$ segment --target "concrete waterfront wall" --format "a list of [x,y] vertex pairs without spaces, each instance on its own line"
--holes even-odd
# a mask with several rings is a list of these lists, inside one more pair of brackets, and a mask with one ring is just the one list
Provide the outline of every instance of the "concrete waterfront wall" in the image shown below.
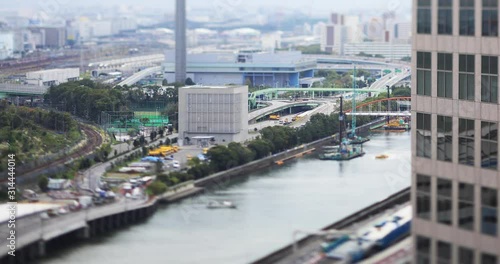
[[[338,229],[336,230],[344,229],[355,223],[368,219],[372,216],[379,214],[397,205],[405,203],[410,201],[410,186],[396,193],[381,201],[366,207],[336,222],[321,229],[321,230]],[[268,264],[275,263],[279,261],[293,253],[293,245],[289,244],[268,255],[251,263],[254,264]],[[298,248],[321,239],[316,236],[307,236],[297,241]]]
[[[0,264],[9,263],[17,263],[21,264],[26,263],[32,263],[40,258],[45,256],[52,251],[58,249],[61,245],[65,245],[80,239],[87,239],[105,233],[122,228],[129,225],[145,220],[154,214],[158,206],[157,199],[153,199],[144,205],[134,209],[122,211],[112,214],[90,220],[93,217],[87,212],[81,211],[81,213],[86,216],[82,225],[70,218],[69,221],[79,225],[76,229],[68,229],[72,224],[66,224],[62,223],[55,227],[45,224],[30,226],[29,231],[34,231],[33,229],[41,228],[40,231],[36,230],[35,234],[38,238],[29,243],[23,245],[19,244],[16,248],[15,257],[7,255],[0,258]],[[65,216],[72,217],[69,214]]]
[[[301,153],[309,151],[330,143],[337,138],[338,134],[314,141],[310,143],[301,145],[301,146],[275,154],[231,169],[213,174],[205,178],[195,181],[195,186],[200,187],[205,187],[221,185],[231,179],[237,177],[244,176],[251,172],[271,166],[276,165],[276,161],[280,161],[292,159]],[[379,120],[373,121],[357,128],[357,133],[360,133],[368,131],[370,127],[378,123],[385,122],[383,118]]]

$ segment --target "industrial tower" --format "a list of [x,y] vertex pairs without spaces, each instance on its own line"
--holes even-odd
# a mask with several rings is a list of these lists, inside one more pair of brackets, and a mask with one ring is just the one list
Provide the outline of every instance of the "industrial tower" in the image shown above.
[[175,27],[175,51],[176,49],[175,58],[175,81],[184,84],[186,79],[186,11],[185,0],[176,0]]

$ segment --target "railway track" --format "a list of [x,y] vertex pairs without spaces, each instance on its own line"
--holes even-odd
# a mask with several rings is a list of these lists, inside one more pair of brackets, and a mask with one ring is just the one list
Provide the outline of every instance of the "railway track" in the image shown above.
[[[88,126],[84,125],[80,125],[81,130],[86,134],[87,138],[87,143],[81,148],[75,152],[69,155],[65,156],[43,165],[35,168],[31,170],[23,172],[19,177],[21,177],[24,175],[36,173],[44,170],[50,167],[56,167],[66,163],[84,156],[90,153],[102,144],[103,140],[100,134]],[[0,182],[7,181],[5,179]]]

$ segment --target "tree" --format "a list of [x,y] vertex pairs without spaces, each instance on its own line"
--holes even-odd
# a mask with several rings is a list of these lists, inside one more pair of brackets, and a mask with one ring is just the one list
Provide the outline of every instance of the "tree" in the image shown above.
[[249,142],[248,147],[255,155],[255,159],[260,159],[265,157],[269,155],[271,151],[271,145],[268,141],[261,139],[256,139]]
[[162,86],[167,86],[168,84],[168,80],[167,79],[163,79],[162,82]]
[[195,84],[191,78],[189,77],[188,77],[185,82],[186,85],[195,85]]
[[228,144],[228,149],[232,151],[236,154],[238,162],[238,165],[242,165],[247,163],[253,160],[255,156],[255,154],[249,149],[243,146],[240,143],[232,142]]
[[202,163],[201,162],[199,158],[198,157],[194,157],[192,158],[187,162],[188,166],[193,167],[198,165]]
[[147,188],[148,192],[149,192],[154,195],[159,195],[167,191],[167,185],[164,183],[158,180],[154,180]]
[[152,141],[156,138],[157,134],[157,132],[156,131],[152,131],[150,134],[150,140]]
[[38,182],[38,186],[43,192],[47,191],[48,187],[49,180],[47,176],[43,175],[40,177],[39,178]]
[[238,155],[233,151],[226,147],[222,145],[217,146],[213,147],[208,150],[207,155],[210,160],[210,164],[214,171],[223,171],[234,167],[238,165]]

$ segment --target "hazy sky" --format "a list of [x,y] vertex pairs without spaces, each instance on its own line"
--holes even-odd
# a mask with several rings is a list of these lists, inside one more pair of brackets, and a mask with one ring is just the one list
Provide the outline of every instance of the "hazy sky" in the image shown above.
[[[408,10],[411,4],[411,0],[314,0],[275,0],[273,1],[267,0],[187,0],[187,6],[191,8],[202,7],[206,9],[214,8],[214,10],[224,8],[232,10],[239,7],[244,8],[269,7],[270,8],[278,6],[283,8],[300,9],[306,13],[315,14],[325,14],[334,11],[345,12],[354,9],[369,9],[384,12],[388,10],[392,10],[397,11],[403,9]],[[36,8],[42,6],[50,7],[53,6],[59,7],[70,6],[83,6],[104,5],[108,6],[121,5],[128,5],[155,8],[159,10],[166,10],[173,11],[176,0],[86,0],[82,1],[66,0],[23,0],[19,1],[11,0],[0,0],[0,6],[5,7],[14,8],[21,7]]]

